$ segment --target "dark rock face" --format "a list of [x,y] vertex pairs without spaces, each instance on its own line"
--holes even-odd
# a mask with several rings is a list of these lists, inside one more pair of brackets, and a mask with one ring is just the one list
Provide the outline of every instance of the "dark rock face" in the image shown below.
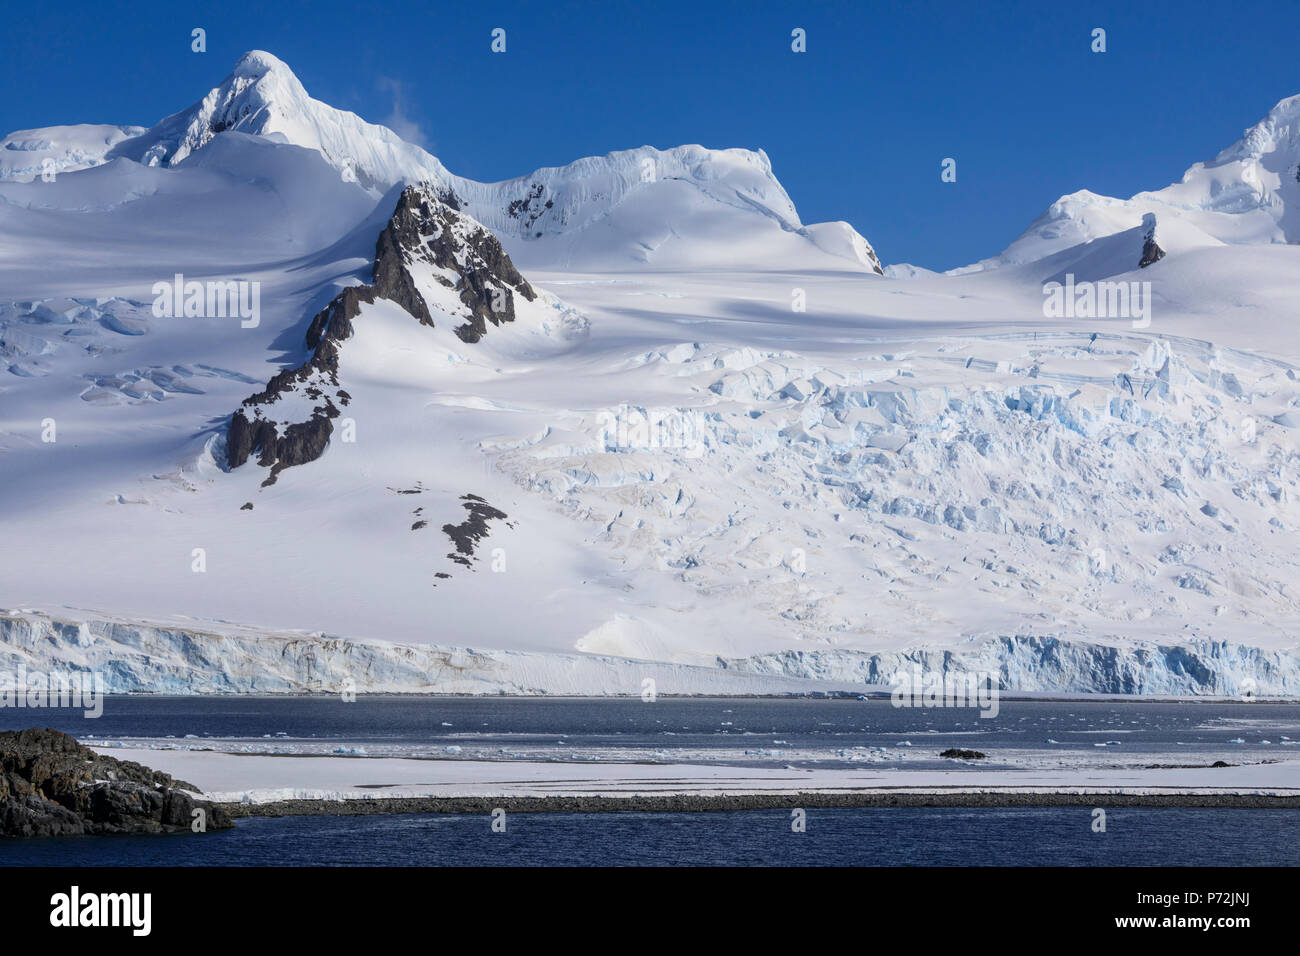
[[24,837],[41,836],[85,835],[86,830],[83,820],[74,812],[37,794],[22,794],[0,799],[0,837],[9,836]]
[[479,541],[489,534],[488,520],[503,520],[508,517],[505,513],[492,506],[479,496],[467,493],[461,499],[465,502],[463,506],[469,513],[468,517],[458,525],[447,524],[442,527],[443,532],[450,538],[456,550],[448,554],[448,558],[467,567],[471,566],[474,553]]
[[251,421],[241,409],[232,416],[227,439],[228,462],[232,468],[243,464],[254,450],[259,451],[258,464],[272,469],[263,485],[273,484],[281,469],[315,460],[323,453],[333,429],[330,419],[338,415],[338,410],[331,405],[315,411],[309,421],[287,425],[283,435],[279,434],[277,424],[255,416]]
[[938,755],[943,758],[971,760],[976,759],[987,759],[987,754],[976,750],[953,748],[949,748]]
[[[422,238],[431,227],[432,211],[428,199],[408,188],[401,194],[394,214],[378,239],[373,274],[375,294],[398,303],[422,324],[432,326],[434,322],[427,305],[419,293],[407,268],[407,255],[418,255]],[[448,216],[454,216],[455,212],[440,204]]]
[[[434,319],[408,268],[416,260],[459,274],[456,283],[439,275],[438,280],[456,291],[469,320],[454,331],[465,343],[477,342],[486,332],[488,322],[495,326],[515,319],[514,293],[532,302],[537,294],[517,270],[493,234],[459,214],[460,202],[452,193],[436,194],[427,187],[404,188],[392,217],[377,240],[371,285],[346,288],[312,319],[304,339],[311,356],[298,368],[282,370],[233,414],[227,433],[226,454],[228,468],[240,467],[256,452],[258,464],[271,470],[263,485],[273,484],[282,469],[316,460],[328,446],[340,405],[346,406],[350,398],[338,383],[340,345],[350,337],[362,304],[381,298],[394,301],[423,325],[433,326]],[[272,407],[282,394],[300,391],[317,403],[306,422],[277,422],[271,416]]]
[[509,204],[507,210],[508,215],[522,222],[526,230],[531,230],[537,221],[547,213],[554,205],[553,200],[547,199],[543,202],[542,198],[545,191],[544,185],[539,183],[533,183],[523,198],[512,200]]
[[[259,465],[272,469],[263,485],[273,484],[281,469],[315,460],[322,454],[333,431],[332,420],[341,413],[328,393],[331,389],[339,404],[347,406],[349,395],[338,387],[337,375],[339,344],[352,335],[352,321],[359,313],[361,305],[376,300],[373,287],[348,287],[314,317],[306,333],[306,345],[312,352],[307,361],[296,369],[285,369],[272,378],[265,389],[244,401],[244,408],[234,413],[227,434],[227,463],[230,468],[240,467],[256,450]],[[280,395],[300,390],[310,398],[319,402],[308,421],[285,426],[282,434],[278,424],[262,416],[257,407],[272,405]]]
[[379,295],[397,302],[424,324],[434,324],[426,304],[417,291],[406,266],[411,261],[422,261],[459,275],[457,282],[442,278],[456,293],[469,314],[469,321],[454,330],[467,343],[477,342],[486,332],[488,323],[498,325],[515,319],[514,296],[516,292],[531,302],[537,295],[511,261],[495,236],[480,226],[460,216],[454,208],[429,195],[426,191],[409,186],[402,194],[395,213],[379,239],[375,273],[375,289]]
[[1144,237],[1144,243],[1139,264],[1139,268],[1145,268],[1165,257],[1166,253],[1158,244],[1156,240],[1156,223],[1153,215],[1149,214],[1144,217],[1143,225],[1148,227]]
[[[469,514],[460,524],[446,523],[441,529],[451,541],[455,550],[446,555],[449,560],[472,570],[478,544],[491,533],[490,521],[505,521],[508,527],[512,528],[516,525],[508,521],[508,515],[490,504],[478,495],[468,493],[461,496],[462,506]],[[410,531],[417,532],[429,527],[429,521],[425,514],[425,506],[414,508],[411,513],[417,520],[412,523]],[[415,488],[407,489],[389,488],[391,492],[402,495],[421,494],[426,490],[418,482]],[[438,579],[446,579],[452,576],[444,572],[438,572],[433,576]]]
[[34,729],[0,733],[0,837],[18,837],[126,833],[192,832],[195,809],[204,811],[204,829],[223,829],[234,826],[228,813],[217,805],[198,800],[184,791],[198,788],[133,762],[99,755],[67,735],[53,730]]

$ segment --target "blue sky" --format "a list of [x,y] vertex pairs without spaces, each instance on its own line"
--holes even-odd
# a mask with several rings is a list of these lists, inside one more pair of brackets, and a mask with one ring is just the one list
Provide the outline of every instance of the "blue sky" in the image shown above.
[[[70,3],[14,7],[0,38],[0,126],[4,131],[73,122],[151,123],[192,103],[224,77],[241,52],[260,47],[288,62],[314,97],[398,128],[463,175],[491,181],[619,148],[689,144],[764,148],[805,222],[847,219],[875,245],[883,260],[948,269],[998,252],[1059,195],[1083,188],[1121,197],[1176,181],[1191,162],[1211,158],[1283,97],[1300,92],[1296,53],[1299,2],[925,2],[724,3],[708,0],[623,3],[302,3]],[[507,53],[495,56],[488,48],[492,27],[507,29]],[[939,166],[946,156],[957,159],[957,183],[942,183]],[[207,53],[190,52],[191,28],[207,30]],[[1090,52],[1092,28],[1107,29],[1107,53]],[[807,30],[807,53],[790,51],[792,28]]]

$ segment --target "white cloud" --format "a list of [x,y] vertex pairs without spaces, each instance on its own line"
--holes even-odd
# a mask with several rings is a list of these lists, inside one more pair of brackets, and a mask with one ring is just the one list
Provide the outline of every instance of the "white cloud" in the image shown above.
[[378,88],[391,92],[393,100],[392,106],[388,116],[381,120],[382,124],[389,127],[404,140],[426,149],[431,149],[431,142],[420,123],[407,115],[404,103],[405,85],[399,80],[380,76],[377,81]]

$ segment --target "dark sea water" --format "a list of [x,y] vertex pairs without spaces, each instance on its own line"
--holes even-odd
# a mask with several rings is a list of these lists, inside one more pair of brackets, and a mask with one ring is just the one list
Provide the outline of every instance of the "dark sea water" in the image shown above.
[[988,720],[972,708],[898,709],[885,700],[801,699],[660,698],[651,704],[634,699],[363,697],[349,704],[333,697],[131,697],[107,697],[101,718],[87,720],[80,711],[0,709],[0,730],[45,725],[94,741],[149,738],[164,746],[204,747],[207,739],[242,739],[250,750],[290,752],[336,744],[373,754],[443,755],[448,747],[461,747],[465,756],[569,759],[574,751],[611,754],[632,749],[668,761],[684,751],[728,752],[728,763],[770,764],[774,761],[800,763],[799,756],[815,754],[819,767],[855,764],[854,748],[886,748],[909,767],[961,767],[937,759],[938,751],[949,747],[976,748],[996,760],[999,753],[1024,752],[1141,762],[1199,762],[1226,754],[1285,760],[1300,755],[1300,705],[1232,702],[1153,703],[1149,702],[1001,701],[998,716]]
[[[844,699],[568,699],[367,697],[346,704],[337,698],[135,697],[109,697],[100,719],[85,719],[80,711],[0,709],[0,730],[47,725],[95,742],[130,741],[132,746],[204,748],[273,753],[348,753],[470,759],[697,761],[764,766],[860,766],[967,769],[978,766],[1143,766],[1150,763],[1203,764],[1218,757],[1239,763],[1294,759],[1300,735],[1300,706],[1259,702],[1152,702],[1001,701],[998,717],[985,720],[975,709],[894,709],[888,701]],[[492,833],[487,816],[430,814],[242,819],[234,830],[196,836],[87,838],[0,841],[0,865],[354,865],[1195,865],[1300,865],[1300,810],[1132,808],[1109,809],[1106,833],[1093,833],[1091,807],[1042,808],[883,808],[807,810],[807,832],[793,833],[785,810],[684,813],[511,813],[505,833]],[[947,747],[975,748],[990,755],[985,762],[962,764],[937,758]]]
[[1089,807],[1004,809],[912,808],[807,810],[805,833],[792,832],[789,810],[682,813],[508,814],[505,833],[493,833],[487,815],[382,815],[378,816],[253,818],[238,821],[237,829],[202,835],[41,839],[0,842],[0,865],[99,865],[222,866],[261,865],[532,866],[565,865],[1009,866],[1300,865],[1300,810],[1272,810],[1131,808],[1109,810],[1106,833],[1093,833]]

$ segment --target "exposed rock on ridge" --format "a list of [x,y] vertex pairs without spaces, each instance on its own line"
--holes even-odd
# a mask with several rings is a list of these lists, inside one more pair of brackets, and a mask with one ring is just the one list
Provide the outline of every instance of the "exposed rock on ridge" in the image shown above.
[[[264,390],[248,398],[232,416],[226,439],[226,461],[229,468],[240,467],[256,452],[258,464],[271,469],[263,485],[273,484],[282,469],[316,460],[326,449],[333,431],[333,421],[351,398],[338,381],[340,347],[352,334],[352,324],[363,304],[382,298],[394,301],[423,325],[434,326],[434,317],[411,269],[419,262],[433,267],[432,279],[456,293],[465,322],[454,331],[466,344],[480,341],[488,326],[515,320],[515,293],[532,302],[538,297],[489,230],[459,212],[454,197],[443,198],[428,184],[404,188],[390,220],[376,242],[371,285],[346,288],[312,319],[304,340],[311,356],[300,366],[277,373]],[[300,392],[316,403],[307,421],[276,421],[270,409],[285,393]]]
[[1139,268],[1145,268],[1165,257],[1166,253],[1159,245],[1157,241],[1157,221],[1155,215],[1149,213],[1143,216],[1144,243],[1139,264]]

